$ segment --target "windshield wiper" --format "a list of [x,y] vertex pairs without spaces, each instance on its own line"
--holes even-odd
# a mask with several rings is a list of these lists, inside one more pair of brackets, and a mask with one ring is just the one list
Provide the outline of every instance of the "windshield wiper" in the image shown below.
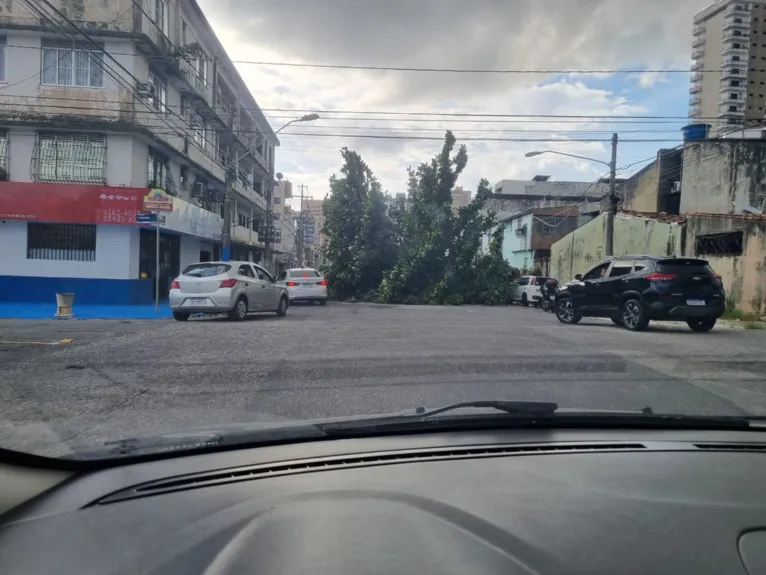
[[490,408],[510,414],[525,416],[534,416],[536,417],[553,415],[559,408],[558,404],[552,402],[532,401],[483,400],[456,403],[427,411],[422,407],[416,408],[415,413],[412,417],[417,418],[425,418],[432,417],[439,414],[465,408]]

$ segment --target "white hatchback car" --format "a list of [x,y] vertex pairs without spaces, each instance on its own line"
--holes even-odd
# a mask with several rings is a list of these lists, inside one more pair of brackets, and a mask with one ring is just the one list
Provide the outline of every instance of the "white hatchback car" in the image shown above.
[[185,321],[193,314],[212,314],[227,313],[232,320],[243,320],[251,312],[274,312],[281,317],[286,315],[289,302],[287,289],[278,283],[266,270],[254,263],[243,261],[222,261],[190,264],[172,283],[169,295],[169,304],[176,320]]
[[294,268],[283,271],[279,276],[279,282],[286,286],[289,296],[289,302],[304,301],[311,303],[318,302],[322,305],[326,305],[327,301],[327,282],[320,272],[312,268]]

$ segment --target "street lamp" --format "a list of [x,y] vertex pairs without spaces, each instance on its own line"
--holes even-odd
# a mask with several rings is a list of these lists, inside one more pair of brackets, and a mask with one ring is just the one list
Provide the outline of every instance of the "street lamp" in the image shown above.
[[547,153],[571,157],[585,160],[603,164],[611,168],[611,164],[607,162],[598,159],[572,154],[557,151],[553,150],[544,150],[542,151],[534,151],[526,153],[524,157],[529,158],[539,156]]
[[575,158],[598,163],[608,166],[610,170],[610,179],[609,206],[607,212],[607,217],[605,247],[605,256],[613,256],[614,222],[614,218],[618,201],[616,194],[616,165],[618,136],[615,132],[612,137],[611,142],[611,161],[607,162],[597,159],[552,150],[534,151],[525,154],[526,159],[548,153]]
[[275,131],[275,134],[277,134],[290,125],[294,123],[305,122],[309,122],[314,121],[319,119],[321,117],[315,113],[311,113],[290,121]]

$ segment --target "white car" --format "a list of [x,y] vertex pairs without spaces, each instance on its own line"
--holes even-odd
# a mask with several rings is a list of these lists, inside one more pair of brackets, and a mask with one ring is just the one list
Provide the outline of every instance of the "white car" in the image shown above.
[[540,304],[542,297],[540,289],[549,278],[537,276],[522,276],[517,280],[516,284],[511,293],[511,301],[515,303],[520,303],[524,306],[528,306],[530,303],[536,306]]
[[251,312],[274,312],[281,317],[286,315],[289,302],[286,288],[278,283],[267,271],[256,264],[244,261],[222,261],[220,262],[202,262],[189,265],[172,283],[169,295],[169,304],[175,319],[179,321],[187,321],[192,314],[212,314],[227,313],[232,320],[243,320]]
[[327,301],[327,282],[320,272],[312,268],[294,268],[283,271],[279,276],[279,282],[286,286],[289,296],[289,302],[304,301],[311,303],[318,302],[322,305],[326,305]]

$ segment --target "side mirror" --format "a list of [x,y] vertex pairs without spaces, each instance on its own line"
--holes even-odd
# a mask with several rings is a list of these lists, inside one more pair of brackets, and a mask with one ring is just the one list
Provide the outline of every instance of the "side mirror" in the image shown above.
[[576,274],[574,279],[578,281],[582,281],[583,277],[582,274]]

